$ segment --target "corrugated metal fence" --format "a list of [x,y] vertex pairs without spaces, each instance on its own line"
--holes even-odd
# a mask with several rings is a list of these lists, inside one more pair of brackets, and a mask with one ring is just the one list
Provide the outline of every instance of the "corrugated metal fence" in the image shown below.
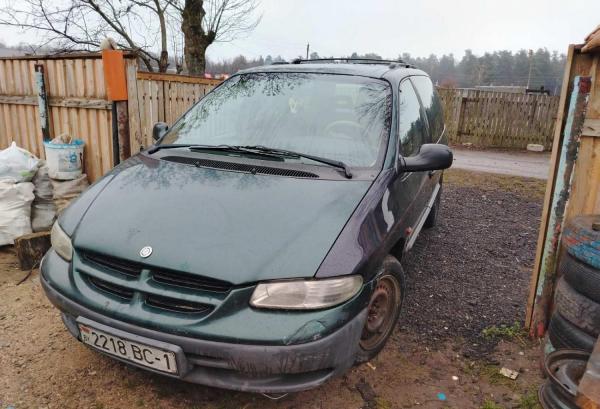
[[86,145],[84,160],[87,174],[91,180],[95,180],[113,166],[111,120],[111,102],[106,100],[102,61],[100,54],[75,54],[68,56],[60,56],[0,58],[0,149],[6,148],[13,140],[20,146],[43,158],[44,152],[40,126],[34,66],[38,64],[44,65],[46,89],[49,100],[51,135],[56,136],[65,133],[84,140]]
[[529,143],[540,144],[549,150],[552,146],[554,125],[557,113],[559,97],[555,96],[487,91],[468,89],[451,89],[437,88],[444,105],[445,119],[450,141],[455,144],[468,143],[484,147],[525,148]]

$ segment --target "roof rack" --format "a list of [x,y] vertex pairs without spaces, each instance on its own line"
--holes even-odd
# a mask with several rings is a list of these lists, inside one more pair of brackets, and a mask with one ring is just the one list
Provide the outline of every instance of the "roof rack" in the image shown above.
[[407,63],[400,59],[396,60],[375,59],[369,58],[360,58],[343,57],[339,58],[328,58],[306,59],[297,58],[292,60],[291,64],[319,63],[345,63],[364,64],[368,64],[389,65],[392,69],[398,66],[402,66],[408,68],[413,68],[413,66]]

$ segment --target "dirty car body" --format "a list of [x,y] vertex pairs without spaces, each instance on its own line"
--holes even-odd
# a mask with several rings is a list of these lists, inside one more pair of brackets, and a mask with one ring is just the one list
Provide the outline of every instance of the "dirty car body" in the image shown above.
[[374,63],[311,63],[264,66],[236,74],[201,100],[167,131],[159,125],[156,145],[122,163],[87,190],[61,216],[53,230],[53,245],[41,263],[41,281],[48,298],[61,310],[64,323],[73,336],[116,359],[182,380],[223,388],[268,393],[297,391],[312,388],[352,367],[368,314],[369,300],[377,282],[378,268],[388,253],[400,254],[411,247],[441,190],[441,168],[449,167],[446,142],[439,100],[425,72],[400,64]]

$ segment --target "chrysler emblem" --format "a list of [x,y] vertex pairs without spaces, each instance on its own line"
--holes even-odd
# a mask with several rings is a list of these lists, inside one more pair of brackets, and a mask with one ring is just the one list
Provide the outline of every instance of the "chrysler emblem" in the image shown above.
[[146,246],[142,248],[139,253],[142,258],[146,258],[150,256],[151,255],[153,250],[152,247],[148,246]]

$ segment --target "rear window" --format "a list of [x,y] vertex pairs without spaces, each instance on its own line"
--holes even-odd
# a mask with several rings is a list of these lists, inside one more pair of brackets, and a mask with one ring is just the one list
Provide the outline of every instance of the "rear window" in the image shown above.
[[164,144],[257,145],[294,151],[338,160],[355,167],[372,167],[382,160],[389,135],[391,111],[391,87],[386,81],[356,76],[303,73],[251,73],[233,77],[205,97],[177,122],[163,140]]
[[429,125],[432,141],[437,142],[443,133],[444,127],[443,109],[440,100],[434,87],[430,79],[424,76],[417,76],[413,77],[410,77],[421,99],[423,106],[425,109]]

